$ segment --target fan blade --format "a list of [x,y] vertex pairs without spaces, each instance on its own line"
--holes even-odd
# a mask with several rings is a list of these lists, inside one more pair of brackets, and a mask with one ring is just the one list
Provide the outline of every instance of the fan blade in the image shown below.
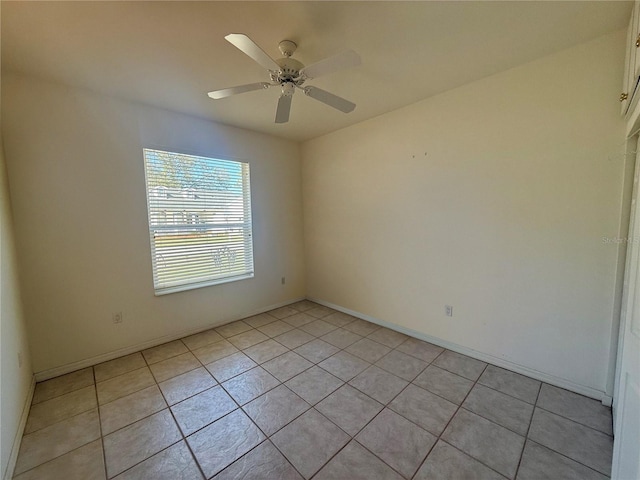
[[224,37],[228,41],[263,67],[269,70],[278,71],[280,68],[278,64],[270,57],[256,44],[247,36],[243,34],[229,34]]
[[275,123],[284,123],[288,122],[290,113],[292,99],[292,95],[284,95],[284,94],[280,96],[278,103],[275,120]]
[[338,71],[342,69],[348,68],[360,65],[361,61],[360,57],[354,50],[346,50],[346,51],[313,64],[304,68],[299,73],[307,79],[316,78],[320,76]]
[[355,109],[356,105],[352,102],[316,87],[309,86],[303,88],[304,92],[306,95],[341,111],[345,113],[349,113]]
[[260,82],[256,83],[249,84],[213,91],[208,93],[208,96],[213,99],[219,99],[231,96],[237,94],[243,93],[256,90],[269,88],[271,85],[266,82]]

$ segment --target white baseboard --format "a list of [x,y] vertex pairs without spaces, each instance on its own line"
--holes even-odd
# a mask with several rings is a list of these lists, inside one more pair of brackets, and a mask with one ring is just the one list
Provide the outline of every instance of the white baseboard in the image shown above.
[[[606,406],[611,406],[612,398],[603,391],[579,384],[563,378],[559,377],[466,347],[373,317],[317,298],[306,297],[310,300],[342,312],[408,335],[468,356],[509,370],[585,396],[599,400]],[[34,375],[35,381],[39,382],[136,352],[213,328],[237,320],[269,311],[304,299],[298,298],[289,300],[265,307],[250,313],[203,327],[183,331],[179,333],[158,338],[61,366],[38,372]]]
[[35,380],[39,382],[95,365],[143,350],[191,335],[238,320],[263,313],[305,299],[305,297],[301,297],[261,308],[255,311],[202,327],[182,331],[178,333],[157,338],[151,340],[126,347],[110,352],[35,373]]
[[570,381],[566,379],[549,374],[488,354],[435,337],[354,311],[320,299],[308,297],[309,300],[353,316],[408,335],[456,352],[506,369],[567,390],[592,398],[599,400],[606,406],[611,406],[612,398],[602,391]]
[[23,435],[26,425],[35,389],[36,380],[35,379],[35,375],[32,375],[29,390],[25,400],[18,427],[12,445],[8,463],[2,480],[11,480],[14,472]]

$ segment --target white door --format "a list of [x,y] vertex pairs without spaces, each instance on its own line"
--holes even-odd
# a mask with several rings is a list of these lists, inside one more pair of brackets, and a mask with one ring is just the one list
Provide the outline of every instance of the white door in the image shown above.
[[[629,235],[620,328],[619,351],[616,372],[616,383],[614,409],[614,444],[612,474],[612,480],[640,480],[640,209],[637,204],[640,169],[640,159],[636,157]],[[635,150],[640,151],[640,142]]]

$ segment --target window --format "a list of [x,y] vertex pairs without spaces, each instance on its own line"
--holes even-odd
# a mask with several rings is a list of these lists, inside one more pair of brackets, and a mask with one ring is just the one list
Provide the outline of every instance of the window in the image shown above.
[[154,285],[156,295],[169,293],[253,277],[253,258],[249,163],[175,153],[144,148],[144,157]]

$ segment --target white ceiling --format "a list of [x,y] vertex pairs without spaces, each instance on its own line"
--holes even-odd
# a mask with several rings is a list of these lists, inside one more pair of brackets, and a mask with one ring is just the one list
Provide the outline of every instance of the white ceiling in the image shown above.
[[[327,2],[301,1],[279,2],[88,2],[20,2],[1,1],[2,71],[18,71],[115,96],[295,140],[306,140],[390,111],[436,94],[625,27],[631,12],[631,2],[603,1],[420,2]],[[351,47],[362,56],[363,65],[308,82],[357,103],[356,111],[345,115],[297,92],[294,98],[289,124],[273,124],[279,90],[272,88],[214,101],[208,98],[206,92],[235,85],[269,80],[265,71],[223,38],[228,33],[246,33],[274,58],[279,57],[278,41],[289,38],[299,45],[294,57],[307,65]]]

